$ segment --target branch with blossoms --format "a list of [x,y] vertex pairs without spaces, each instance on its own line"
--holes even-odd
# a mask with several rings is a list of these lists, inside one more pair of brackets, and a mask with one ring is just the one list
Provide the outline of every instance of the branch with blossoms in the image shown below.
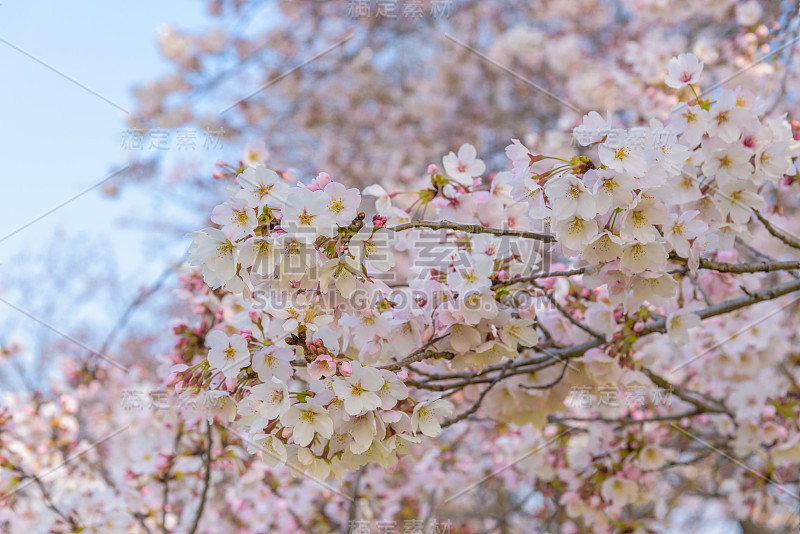
[[[537,154],[516,139],[506,149],[512,170],[489,174],[471,144],[443,157],[443,170],[429,164],[425,186],[407,198],[374,185],[359,192],[321,173],[308,184],[288,185],[279,170],[260,165],[229,173],[231,197],[211,212],[216,226],[192,234],[189,263],[199,269],[210,290],[235,300],[236,314],[208,321],[181,344],[169,380],[180,395],[210,395],[215,401],[210,415],[235,428],[265,452],[266,463],[299,465],[313,479],[340,478],[373,462],[387,468],[446,428],[478,419],[538,427],[576,425],[591,436],[591,425],[611,425],[604,451],[569,486],[561,497],[588,526],[602,520],[593,511],[576,508],[575,499],[597,499],[610,505],[612,520],[624,521],[623,507],[656,481],[639,473],[659,470],[684,447],[686,437],[668,433],[672,422],[701,432],[711,419],[719,432],[745,423],[770,396],[754,401],[743,376],[726,369],[723,382],[703,381],[711,354],[737,335],[709,344],[717,327],[760,313],[754,306],[800,292],[797,258],[773,260],[755,248],[752,233],[763,227],[774,237],[786,235],[763,215],[782,188],[793,187],[800,145],[786,120],[760,117],[752,93],[723,90],[713,99],[700,100],[696,88],[703,66],[695,56],[683,54],[669,62],[668,86],[691,92],[666,125],[656,120],[635,131],[616,128],[610,115],[588,113],[573,134],[587,152],[568,159]],[[591,407],[576,415],[569,409],[578,388],[602,388],[647,387],[675,395],[678,405]],[[792,320],[791,301],[769,311],[778,323]],[[702,347],[697,356],[675,358],[686,346]],[[363,195],[376,197],[374,215],[365,211]],[[784,414],[784,437],[800,434]],[[742,243],[747,249],[759,261],[738,261]],[[788,400],[800,396],[795,383],[781,392]],[[775,441],[768,453],[780,458],[786,444]],[[713,443],[731,443],[732,436],[715,436]]]

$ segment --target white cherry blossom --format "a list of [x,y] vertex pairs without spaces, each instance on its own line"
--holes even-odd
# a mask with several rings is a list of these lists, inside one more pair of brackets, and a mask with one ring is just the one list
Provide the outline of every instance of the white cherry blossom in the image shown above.
[[433,398],[419,403],[415,405],[411,419],[412,428],[414,432],[419,431],[425,435],[431,437],[437,437],[441,432],[441,420],[452,415],[453,411],[453,407],[451,403],[438,397]]
[[261,164],[257,164],[253,167],[248,167],[237,177],[242,189],[237,193],[238,198],[245,200],[250,207],[261,209],[268,205],[275,206],[287,201],[289,192],[289,185],[284,182],[277,173]]
[[482,175],[485,170],[485,165],[483,161],[477,158],[477,152],[474,146],[467,144],[463,144],[458,151],[458,155],[452,152],[443,158],[443,164],[447,175],[458,183],[465,186],[471,186],[474,178]]
[[349,415],[356,416],[379,407],[384,403],[377,393],[382,387],[385,381],[377,369],[370,367],[364,367],[357,361],[352,363],[352,375],[342,378],[336,379],[333,385],[335,394],[344,401],[344,408]]
[[281,425],[292,428],[292,438],[295,444],[304,447],[310,444],[317,435],[321,438],[330,439],[333,434],[333,422],[324,407],[310,402],[293,404],[280,418]]
[[666,321],[667,333],[671,340],[676,344],[680,346],[689,343],[689,330],[698,326],[701,320],[698,315],[686,309],[681,309],[668,316]]
[[680,89],[688,85],[698,83],[704,65],[694,54],[688,53],[683,53],[669,60],[668,67],[668,74],[665,79],[665,83],[669,86],[676,89]]
[[241,369],[249,365],[251,359],[247,341],[239,334],[228,336],[221,330],[213,330],[206,338],[206,343],[209,348],[208,361],[212,368],[221,371],[227,379],[236,377]]

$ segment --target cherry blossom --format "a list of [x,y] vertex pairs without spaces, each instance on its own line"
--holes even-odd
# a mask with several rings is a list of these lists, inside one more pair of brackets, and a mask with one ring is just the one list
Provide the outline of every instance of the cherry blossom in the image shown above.
[[668,68],[669,72],[665,79],[665,83],[672,88],[679,89],[699,82],[700,76],[703,70],[703,63],[694,54],[688,53],[682,53],[669,61]]
[[469,144],[465,144],[460,147],[457,155],[452,152],[443,158],[443,165],[448,176],[463,186],[468,186],[472,185],[473,178],[481,176],[485,170],[485,166],[482,160],[476,158],[477,152],[474,146]]
[[248,349],[247,342],[241,335],[235,334],[231,336],[226,336],[225,333],[219,330],[214,330],[208,335],[206,340],[209,348],[208,361],[212,368],[219,370],[229,379],[238,375],[240,369],[250,364],[250,353]]

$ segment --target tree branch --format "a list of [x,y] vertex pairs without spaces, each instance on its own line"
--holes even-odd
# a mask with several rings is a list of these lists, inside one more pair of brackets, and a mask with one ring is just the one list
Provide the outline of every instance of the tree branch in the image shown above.
[[210,480],[212,457],[212,447],[213,443],[212,424],[208,422],[206,435],[207,443],[204,465],[205,469],[201,497],[197,512],[189,534],[195,534],[204,511]]
[[791,248],[800,249],[800,242],[792,236],[785,235],[779,231],[758,211],[754,210],[755,215],[773,237],[775,237]]
[[512,236],[538,240],[545,242],[554,242],[555,238],[552,234],[548,234],[521,230],[501,229],[489,228],[478,225],[461,224],[443,220],[445,221],[417,221],[401,224],[387,229],[397,232],[403,231],[414,228],[426,228],[436,230],[447,229],[475,234],[490,234],[500,236]]

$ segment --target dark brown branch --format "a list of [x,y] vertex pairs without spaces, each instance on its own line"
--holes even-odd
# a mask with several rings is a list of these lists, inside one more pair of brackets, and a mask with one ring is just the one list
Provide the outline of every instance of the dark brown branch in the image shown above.
[[208,491],[210,483],[212,456],[213,435],[212,434],[212,424],[208,423],[206,435],[207,443],[204,465],[205,470],[204,474],[203,485],[200,501],[191,529],[189,530],[189,534],[195,534],[197,530],[204,511]]
[[800,241],[793,237],[785,234],[781,232],[774,226],[758,211],[754,210],[755,215],[764,226],[770,234],[778,239],[788,246],[796,249],[800,249]]
[[554,277],[566,277],[583,274],[589,269],[586,266],[566,271],[558,271],[542,273],[525,277],[519,277],[496,283],[491,286],[492,291],[502,287],[506,287],[518,283],[528,283],[535,282],[539,280]]
[[562,369],[558,377],[554,380],[546,384],[542,385],[534,385],[536,386],[520,384],[518,388],[529,390],[543,390],[548,389],[556,385],[562,381],[566,373],[566,370],[569,366],[568,362],[564,362]]
[[445,221],[415,221],[398,225],[388,229],[398,232],[416,228],[424,228],[436,230],[446,229],[475,234],[490,234],[500,236],[512,236],[539,240],[545,242],[554,242],[555,238],[552,234],[548,234],[528,231],[518,230],[489,228],[478,225],[461,224],[443,220]]
[[181,438],[183,435],[183,426],[182,423],[179,427],[174,440],[173,449],[173,454],[168,463],[163,479],[163,483],[164,487],[162,497],[162,513],[161,517],[162,529],[163,534],[167,534],[166,516],[169,492],[169,483],[171,471],[174,464],[175,457],[177,456]]
[[[481,383],[492,383],[495,377],[486,376],[496,371],[503,371],[506,376],[532,372],[531,365],[547,367],[571,359],[581,357],[586,351],[606,344],[605,340],[595,339],[590,341],[569,347],[549,349],[546,357],[524,358],[502,364],[486,367],[481,372],[473,371],[443,375],[434,375],[427,381],[407,381],[408,385],[422,389],[441,391]],[[800,290],[800,280],[795,279],[753,293],[716,304],[695,312],[703,319],[726,314],[757,303],[775,299]],[[639,334],[640,338],[653,333],[663,333],[667,330],[665,318],[660,318],[647,325]],[[431,383],[445,380],[459,380],[459,382],[447,384],[439,384]]]
[[581,417],[559,416],[552,415],[548,416],[548,422],[562,424],[567,424],[577,422],[600,422],[624,426],[642,423],[670,421],[680,420],[687,417],[692,417],[706,413],[700,410],[692,410],[692,411],[666,415],[641,418],[624,417],[620,418],[592,417],[593,416]]
[[380,369],[397,370],[410,364],[430,358],[436,358],[451,359],[455,356],[452,352],[444,351],[441,352],[428,350],[431,346],[445,338],[449,334],[443,334],[443,335],[433,338],[421,347],[401,361],[396,363],[379,366]]
[[[470,409],[457,416],[448,419],[442,423],[442,427],[444,428],[456,423],[468,417],[476,412],[479,408],[483,400],[488,393],[503,377],[505,373],[505,367],[501,372],[481,393]],[[504,366],[507,368],[510,361]]]
[[564,317],[573,324],[596,339],[601,340],[605,342],[606,340],[605,336],[597,332],[576,319],[573,315],[560,304],[552,293],[544,290],[537,282],[532,282],[532,285],[536,288],[543,291],[545,296]]
[[682,400],[696,407],[698,411],[706,413],[724,413],[732,416],[729,410],[728,411],[720,401],[714,401],[718,406],[712,406],[692,396],[693,392],[671,383],[646,368],[640,369],[653,383],[662,388],[670,391]]
[[356,473],[352,489],[352,500],[349,506],[348,513],[348,527],[353,524],[353,522],[357,520],[358,514],[358,494],[360,483],[366,469],[366,466],[362,466]]
[[20,467],[15,465],[8,461],[12,469],[20,473],[23,479],[26,478],[30,478],[37,486],[41,491],[46,507],[52,511],[66,522],[75,532],[80,531],[83,527],[78,518],[76,518],[66,514],[55,505],[46,487],[40,478],[35,473],[28,474]]
[[[701,258],[699,261],[699,268],[703,269],[712,270],[722,273],[728,273],[741,274],[746,273],[769,272],[800,269],[800,261],[768,261],[745,263],[728,263],[715,261]],[[688,259],[673,255],[669,258],[675,262],[688,263]]]

